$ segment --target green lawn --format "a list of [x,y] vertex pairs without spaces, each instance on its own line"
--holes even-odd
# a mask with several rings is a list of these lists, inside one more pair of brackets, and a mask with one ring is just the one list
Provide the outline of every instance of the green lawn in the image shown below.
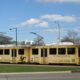
[[[42,72],[46,71],[44,72],[49,71],[80,71],[80,68],[79,67],[75,68],[77,67],[56,67],[42,66],[35,66],[29,65],[31,66],[24,66],[23,64],[21,65],[0,65],[0,72]],[[27,65],[27,64],[26,63],[26,65]]]

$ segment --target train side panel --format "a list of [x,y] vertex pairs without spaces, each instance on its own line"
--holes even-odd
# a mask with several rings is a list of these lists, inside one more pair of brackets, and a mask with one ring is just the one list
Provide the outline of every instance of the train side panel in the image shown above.
[[29,60],[30,56],[29,53],[30,55],[30,48],[26,47],[7,47],[9,48],[5,47],[4,48],[0,48],[0,62],[6,63],[4,62],[9,63],[28,63],[30,59]]
[[[16,62],[12,62],[12,63],[29,63],[29,60],[30,60],[30,55],[29,55],[30,54],[30,48],[24,47],[24,48],[18,48],[16,49],[16,54],[18,55],[15,57],[16,58]],[[14,58],[14,57],[13,58]]]
[[[33,59],[33,63],[46,64],[80,64],[80,56],[79,58],[80,54],[79,56],[80,52],[79,50],[78,52],[78,47],[76,46],[70,45],[72,46],[68,45],[70,46],[64,46],[60,45],[58,46],[42,46],[38,47],[40,46],[32,47],[31,50],[31,55]],[[35,51],[32,51],[33,50]]]
[[75,64],[80,65],[80,46],[78,45],[53,45],[51,46],[38,46],[24,47],[1,47],[0,50],[0,62],[17,63],[31,63],[46,64]]
[[[49,63],[53,63],[57,64],[55,63],[60,64],[60,63],[67,64],[77,64],[78,62],[77,63],[78,59],[78,55],[77,48],[75,47],[70,46],[72,47],[68,46],[70,47],[62,46],[64,47],[61,46],[59,46],[56,48],[57,47],[49,48],[49,52],[48,54],[50,55],[48,57]],[[53,54],[52,51],[50,51],[51,50],[53,49]],[[57,51],[54,50],[55,48],[56,50]]]

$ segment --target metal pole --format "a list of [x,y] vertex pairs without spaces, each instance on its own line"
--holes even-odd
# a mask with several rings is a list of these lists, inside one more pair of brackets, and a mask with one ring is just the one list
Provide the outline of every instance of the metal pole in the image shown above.
[[58,45],[60,42],[60,26],[58,22],[56,20],[55,22],[58,26],[58,32],[57,43]]
[[17,45],[17,27],[15,28],[16,36],[16,47]]
[[57,23],[58,25],[58,45],[60,42],[60,27],[59,23]]
[[10,28],[10,30],[16,29],[15,30],[15,32],[16,44],[17,47],[17,27],[15,28]]

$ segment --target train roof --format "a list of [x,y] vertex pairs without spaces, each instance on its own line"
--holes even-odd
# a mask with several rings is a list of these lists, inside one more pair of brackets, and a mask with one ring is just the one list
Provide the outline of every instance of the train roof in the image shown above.
[[74,46],[72,47],[76,46],[80,47],[80,44],[75,44],[67,42],[63,43],[58,43],[60,44],[55,43],[51,44],[47,44],[42,46],[36,46],[38,45],[34,46],[31,47],[40,47],[42,48],[43,47],[63,47],[68,46],[66,47],[72,46],[70,47]]
[[74,45],[74,43],[70,42],[58,42],[60,43],[56,43],[46,44],[47,45]]
[[61,47],[66,46],[79,46],[80,48],[80,44],[76,44],[68,43],[62,43],[58,44],[54,43],[56,44],[48,44],[40,46],[36,45],[32,46],[34,45],[17,45],[17,46],[14,44],[12,44],[0,45],[0,48],[24,48],[37,47],[57,47],[61,46],[59,47],[63,46]]
[[8,44],[4,45],[0,45],[0,48],[9,48],[20,47],[30,47],[30,45],[17,45],[17,46],[13,44]]

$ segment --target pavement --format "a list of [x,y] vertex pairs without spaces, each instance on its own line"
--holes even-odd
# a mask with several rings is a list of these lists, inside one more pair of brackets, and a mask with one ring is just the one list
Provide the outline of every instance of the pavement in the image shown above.
[[60,73],[71,73],[71,71],[55,71],[53,72],[22,72],[10,73],[0,73],[0,75],[17,75],[30,74],[47,74]]
[[75,72],[77,73],[73,73],[70,71],[59,71],[55,72],[28,72],[14,73],[0,73],[0,80],[80,80],[80,73]]

